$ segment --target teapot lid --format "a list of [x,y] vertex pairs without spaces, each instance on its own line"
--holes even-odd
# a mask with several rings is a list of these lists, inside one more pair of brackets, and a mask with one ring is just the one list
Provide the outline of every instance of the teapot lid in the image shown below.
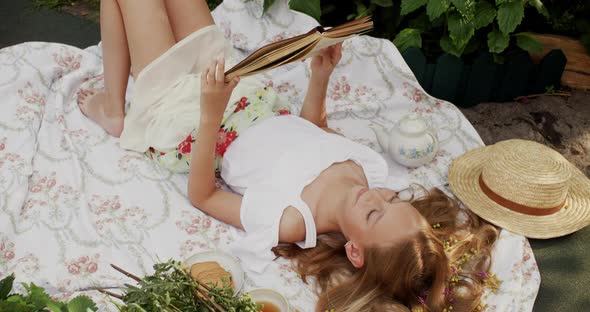
[[423,133],[427,131],[428,127],[424,119],[419,116],[415,113],[411,113],[403,117],[398,123],[398,127],[399,131],[407,135],[418,135]]

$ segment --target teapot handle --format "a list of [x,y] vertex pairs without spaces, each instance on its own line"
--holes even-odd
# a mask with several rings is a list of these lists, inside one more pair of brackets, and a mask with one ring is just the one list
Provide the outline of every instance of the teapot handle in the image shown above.
[[432,139],[434,143],[434,153],[436,153],[439,149],[440,144],[436,132],[430,131],[426,133],[432,138]]

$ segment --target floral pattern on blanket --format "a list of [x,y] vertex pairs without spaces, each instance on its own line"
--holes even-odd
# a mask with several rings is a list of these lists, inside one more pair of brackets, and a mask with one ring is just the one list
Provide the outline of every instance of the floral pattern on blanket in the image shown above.
[[[76,101],[79,88],[88,83],[100,88],[102,83],[101,47],[94,46],[84,50],[53,43],[25,43],[0,50],[0,196],[0,278],[15,271],[19,281],[32,281],[46,288],[58,299],[68,299],[82,292],[96,300],[104,311],[114,310],[107,298],[92,289],[98,287],[115,288],[131,281],[110,268],[111,262],[139,275],[150,273],[152,263],[170,258],[184,259],[195,253],[213,249],[223,250],[242,233],[204,214],[190,205],[186,198],[186,175],[172,173],[156,165],[143,154],[122,150],[117,139],[110,137],[80,113]],[[345,42],[343,58],[330,83],[327,102],[330,126],[356,141],[382,152],[368,124],[376,123],[390,128],[402,115],[412,111],[424,116],[444,144],[432,163],[416,169],[406,169],[388,159],[392,176],[391,187],[404,188],[412,181],[427,186],[445,187],[448,167],[454,157],[482,144],[481,139],[461,113],[451,104],[431,97],[423,91],[398,52],[389,41],[360,36]],[[266,15],[262,15],[262,1],[226,0],[214,13],[214,18],[236,50],[238,57],[243,57],[263,44],[306,32],[317,24],[310,17],[288,10],[285,0],[277,1]],[[487,293],[488,311],[528,311],[532,309],[540,281],[538,269],[528,242],[521,236],[503,231],[495,249],[492,271],[504,282],[497,293]],[[311,311],[315,301],[313,289],[300,281],[287,260],[275,260],[264,275],[246,274],[246,289],[269,287],[282,292],[299,311]],[[288,65],[260,75],[260,79],[293,106],[293,114],[300,110],[310,73],[307,61]],[[133,91],[133,80],[128,95]]]

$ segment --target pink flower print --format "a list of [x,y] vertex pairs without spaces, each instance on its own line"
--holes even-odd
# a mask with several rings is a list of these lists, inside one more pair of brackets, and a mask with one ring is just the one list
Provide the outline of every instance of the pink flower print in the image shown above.
[[349,93],[351,89],[350,85],[346,83],[347,84],[344,84],[342,89],[344,93]]
[[195,225],[197,225],[201,223],[201,218],[202,217],[198,216],[196,217],[192,220],[192,224]]
[[80,265],[77,263],[70,263],[67,268],[69,273],[76,275],[80,274]]
[[211,219],[207,218],[203,223],[203,227],[207,229],[211,227]]
[[92,263],[88,264],[87,268],[87,272],[89,273],[93,273],[97,271],[98,267],[98,265],[94,262],[90,262]]
[[227,233],[228,229],[224,224],[217,224],[216,227],[216,231],[219,233]]
[[3,241],[0,245],[0,252],[4,251],[4,250],[6,246],[4,242]]
[[289,115],[292,113],[288,110],[286,109],[282,109],[278,111],[278,115]]
[[69,273],[74,275],[85,274],[90,274],[95,272],[99,269],[96,261],[99,257],[99,254],[89,256],[82,256],[78,258],[67,263],[67,269]]
[[4,150],[6,146],[5,147],[6,138],[2,138],[4,139],[0,140],[0,151],[3,151]]
[[14,252],[12,251],[6,251],[3,256],[5,258],[3,259],[9,260],[13,259],[15,256]]
[[28,104],[35,104],[40,106],[44,106],[46,102],[45,101],[45,97],[38,91],[33,89],[33,85],[29,82],[28,81],[25,85],[23,89],[18,89],[17,92],[22,99]]
[[[293,87],[295,86],[288,82],[284,82],[277,86],[275,89],[278,93],[285,93],[289,91],[289,90],[295,88]],[[271,87],[273,86],[271,81]]]
[[367,94],[368,88],[364,85],[360,87],[355,89],[355,95],[358,97],[363,96]]
[[525,262],[529,260],[530,258],[530,253],[529,255],[528,253],[524,255],[523,260]]
[[417,103],[421,102],[422,100],[421,92],[419,90],[415,90],[415,91],[413,95],[413,100]]
[[198,228],[199,227],[192,225],[186,228],[185,227],[185,231],[188,233],[186,234],[193,234],[197,232],[198,232]]
[[62,53],[61,54],[55,53],[53,55],[54,61],[60,66],[65,68],[67,72],[72,72],[70,71],[76,70],[80,68],[80,61],[82,57],[82,55],[73,55],[68,51],[64,49],[62,49]]
[[34,186],[30,188],[30,191],[34,193],[37,193],[41,191],[42,189],[40,185],[34,185]]

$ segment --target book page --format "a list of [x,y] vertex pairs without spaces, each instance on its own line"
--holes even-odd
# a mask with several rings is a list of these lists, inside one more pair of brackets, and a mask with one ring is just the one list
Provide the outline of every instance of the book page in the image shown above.
[[319,31],[315,28],[310,31],[306,33],[290,38],[275,42],[262,47],[257,50],[241,61],[225,73],[227,75],[237,71],[245,67],[254,62],[260,58],[264,57],[265,54],[268,54],[283,47],[290,46],[307,37]]
[[321,38],[320,37],[319,33],[310,34],[286,46],[278,48],[277,50],[269,52],[264,55],[254,58],[248,63],[243,64],[242,68],[233,68],[226,72],[226,82],[237,76],[242,76],[246,74],[250,75],[255,72],[259,72],[259,70],[267,67],[267,65],[272,64],[282,63],[283,60],[291,58],[295,54],[296,54],[310,46],[311,46]]
[[372,30],[373,24],[371,17],[364,17],[326,30],[320,26],[314,28],[307,33],[267,45],[260,48],[233,67],[226,72],[226,82],[237,76],[245,76],[250,75],[264,71],[289,63],[311,57],[323,49],[330,46]]

